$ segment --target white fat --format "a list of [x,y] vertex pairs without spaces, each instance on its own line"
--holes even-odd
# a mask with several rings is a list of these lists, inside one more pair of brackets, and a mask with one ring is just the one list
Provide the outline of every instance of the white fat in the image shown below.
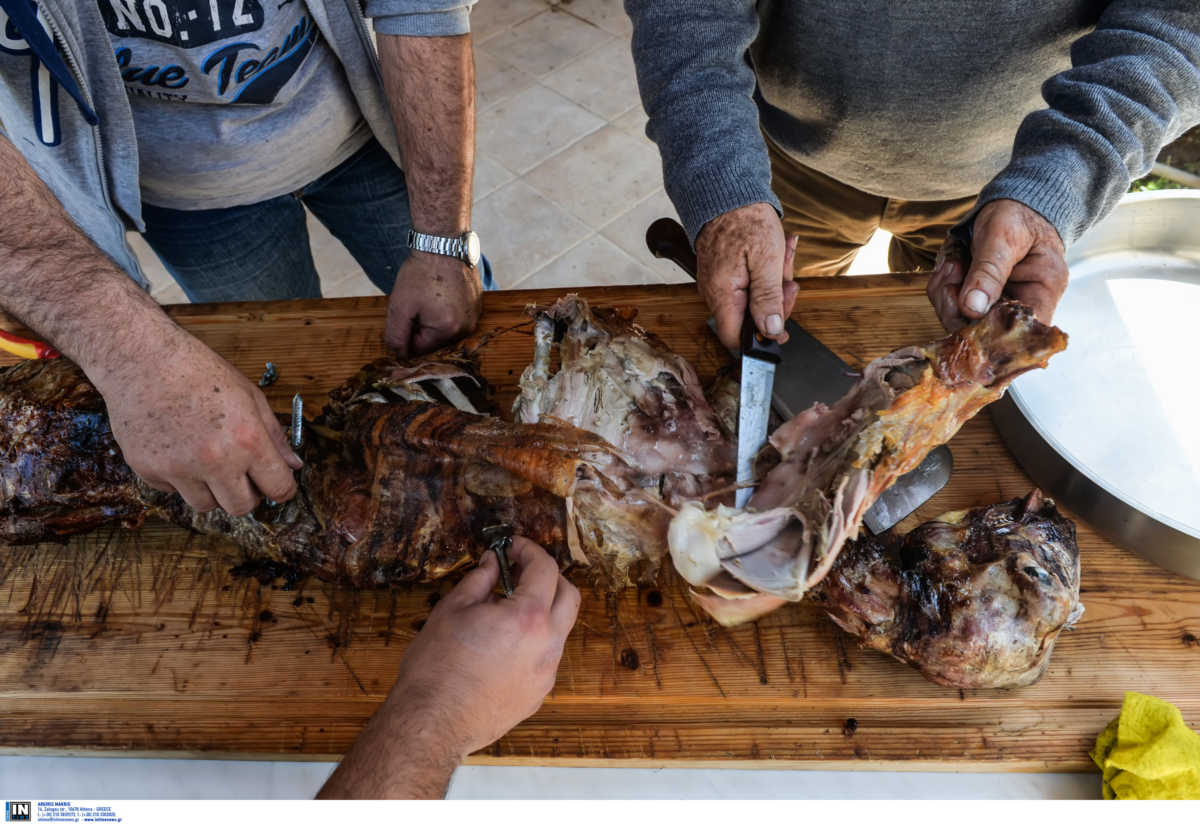
[[692,501],[684,504],[671,522],[668,529],[668,546],[675,568],[684,579],[694,586],[703,586],[723,572],[719,551],[719,546],[731,524],[731,514],[737,512],[722,505],[711,511],[706,511],[699,502]]
[[457,386],[452,379],[441,379],[436,382],[437,387],[451,404],[459,410],[475,414],[479,414],[471,402]]

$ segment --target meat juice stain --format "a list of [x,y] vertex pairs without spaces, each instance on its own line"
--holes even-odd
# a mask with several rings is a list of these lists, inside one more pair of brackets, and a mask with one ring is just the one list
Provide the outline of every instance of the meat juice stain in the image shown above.
[[637,670],[640,665],[640,659],[636,651],[631,648],[625,648],[620,654],[618,659],[620,664],[630,670]]
[[661,607],[663,603],[663,597],[661,592],[657,590],[652,590],[646,594],[646,604],[653,607]]
[[1200,639],[1194,633],[1188,632],[1184,632],[1181,637],[1181,640],[1185,647],[1190,648],[1194,646],[1200,646]]
[[858,728],[858,720],[854,717],[850,717],[845,720],[842,728],[843,734],[847,737],[853,737]]

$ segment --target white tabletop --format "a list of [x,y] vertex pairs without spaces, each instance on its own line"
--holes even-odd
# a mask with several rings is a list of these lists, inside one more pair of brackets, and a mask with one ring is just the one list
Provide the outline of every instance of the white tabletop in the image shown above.
[[[856,799],[1099,799],[1100,774],[958,773],[862,772],[760,770],[488,767],[470,766],[457,770],[448,795],[453,799]],[[334,767],[326,763],[224,761],[210,760],[45,757],[0,756],[0,796],[48,800],[207,799],[302,799],[312,797]]]

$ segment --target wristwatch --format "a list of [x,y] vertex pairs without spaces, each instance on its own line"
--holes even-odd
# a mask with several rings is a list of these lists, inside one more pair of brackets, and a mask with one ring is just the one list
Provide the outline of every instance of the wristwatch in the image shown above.
[[460,259],[473,268],[478,264],[481,255],[478,235],[472,231],[468,231],[457,237],[449,237],[426,234],[409,229],[407,244],[410,249],[428,253],[443,255]]

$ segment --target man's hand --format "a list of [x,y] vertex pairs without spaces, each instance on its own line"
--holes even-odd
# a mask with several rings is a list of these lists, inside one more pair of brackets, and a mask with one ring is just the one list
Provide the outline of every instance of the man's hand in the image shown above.
[[757,203],[725,213],[705,224],[696,239],[699,289],[715,319],[717,336],[728,349],[737,350],[740,343],[740,333],[746,310],[748,294],[751,312],[759,332],[782,343],[788,339],[783,324],[794,305],[797,289],[792,277],[792,266],[797,238],[785,239],[782,223],[774,208],[768,204]]
[[576,618],[580,600],[579,590],[559,574],[555,561],[535,543],[518,536],[510,550],[517,585],[511,600],[493,595],[499,579],[498,563],[492,552],[436,605],[425,625],[405,653],[397,680],[390,694],[321,791],[319,798],[441,798],[456,766],[470,753],[490,744],[537,710],[552,688],[566,638]]
[[1029,305],[1042,323],[1049,323],[1069,281],[1064,246],[1055,228],[1035,211],[1016,201],[1001,199],[986,204],[975,217],[970,269],[965,271],[958,251],[949,243],[943,247],[933,274],[928,282],[927,294],[944,326],[953,331],[984,315],[1003,294]]
[[179,327],[79,230],[47,187],[6,139],[0,136],[0,200],[18,220],[0,221],[0,304],[80,366],[105,399],[113,432],[128,464],[151,485],[163,491],[178,491],[191,506],[204,512],[218,505],[235,516],[249,512],[264,493],[277,501],[290,498],[296,489],[291,470],[303,464],[291,451],[262,393],[227,362]]
[[180,330],[167,344],[99,377],[95,384],[105,398],[113,433],[129,466],[151,486],[165,492],[177,491],[191,507],[203,513],[219,506],[231,515],[243,515],[253,510],[263,495],[280,502],[291,498],[297,489],[292,472],[303,464],[289,447],[283,432],[261,391],[225,360],[196,339]]
[[482,305],[482,287],[478,271],[459,260],[445,256],[414,251],[410,257],[400,268],[389,301],[386,336],[386,342],[401,358],[427,352],[470,333],[478,322]]

